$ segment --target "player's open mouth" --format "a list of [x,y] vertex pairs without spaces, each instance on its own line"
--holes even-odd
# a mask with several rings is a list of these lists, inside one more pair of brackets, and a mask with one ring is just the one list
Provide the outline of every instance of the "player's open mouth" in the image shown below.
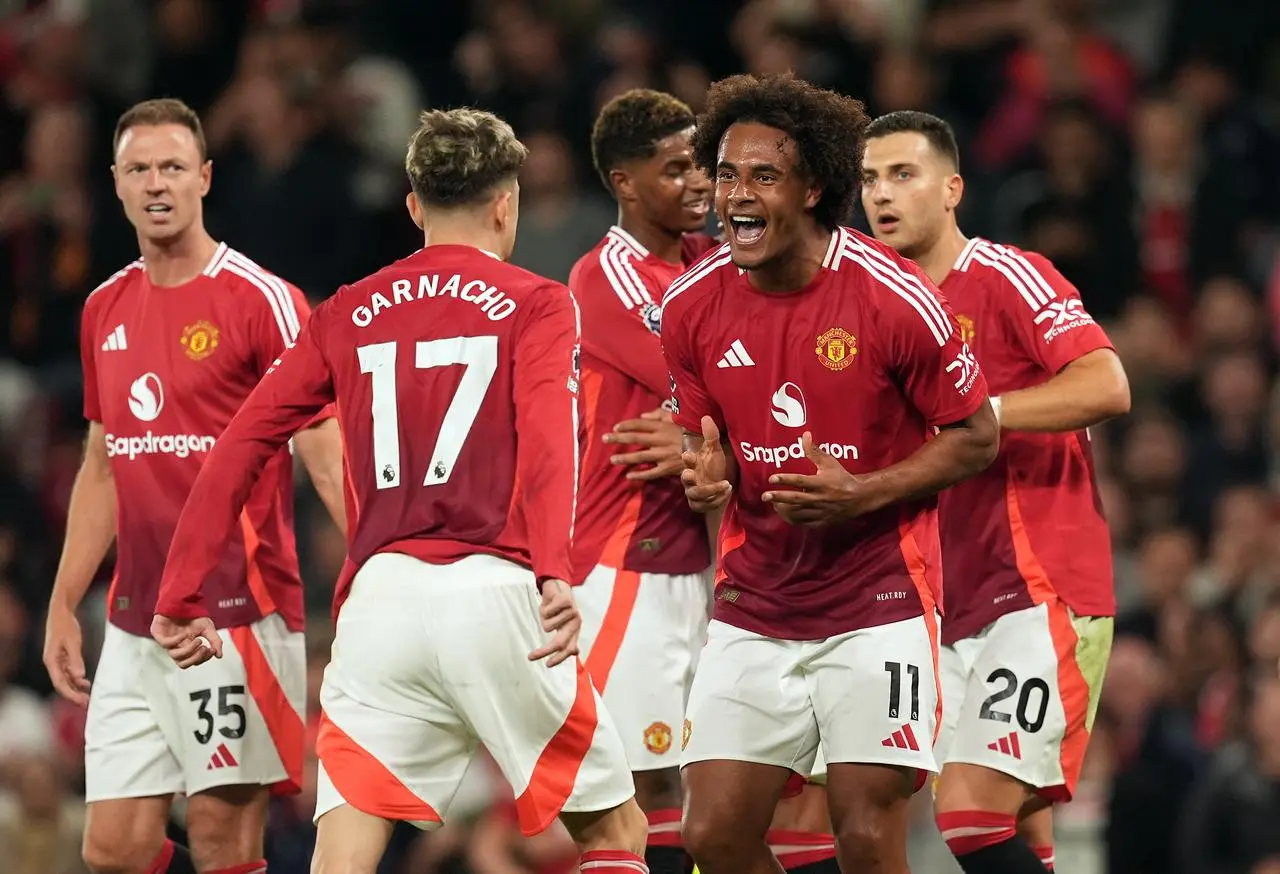
[[145,211],[149,214],[154,216],[161,215],[166,215],[172,211],[172,207],[166,204],[151,204],[147,206]]
[[737,242],[744,245],[750,245],[757,242],[763,237],[767,224],[766,220],[756,217],[734,216],[730,220],[730,225],[734,237]]
[[879,229],[884,230],[891,230],[895,228],[900,221],[898,216],[891,214],[880,214],[876,219],[876,224]]

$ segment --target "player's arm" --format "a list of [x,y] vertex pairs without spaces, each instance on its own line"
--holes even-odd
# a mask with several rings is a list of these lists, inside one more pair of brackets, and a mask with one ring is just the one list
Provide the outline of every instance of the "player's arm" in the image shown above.
[[51,607],[63,608],[73,611],[77,609],[96,572],[104,560],[116,534],[116,490],[106,445],[104,429],[100,422],[90,422],[84,448],[84,455],[71,491],[64,544],[53,587]]
[[577,654],[581,621],[568,584],[572,570],[571,545],[579,475],[578,414],[580,324],[576,303],[567,288],[557,285],[541,290],[538,309],[527,312],[515,340],[514,389],[517,437],[517,465],[523,479],[522,497],[533,569],[542,597],[540,616],[544,631],[553,636],[549,642],[530,653],[530,660],[546,659],[552,667]]
[[328,416],[298,432],[293,438],[295,452],[303,463],[319,496],[336,524],[344,534],[348,533],[348,522],[346,515],[344,485],[344,458],[341,431],[336,417]]
[[[342,442],[333,406],[326,406],[293,437],[293,448],[305,467],[321,500],[340,531],[347,533]],[[310,318],[311,310],[307,299],[297,287],[276,279],[280,287],[274,303],[261,295],[253,297],[254,308],[247,315],[259,375],[267,373],[287,350],[297,342],[300,327]]]
[[615,368],[660,397],[667,392],[667,370],[664,366],[658,332],[660,323],[659,304],[665,291],[647,273],[638,270],[628,261],[616,259],[598,271],[590,271],[581,283],[591,286],[573,290],[582,309],[583,331],[582,342],[584,351]]
[[873,497],[872,508],[926,497],[977,474],[993,462],[998,450],[998,424],[988,399],[985,379],[967,344],[963,343],[955,319],[926,280],[920,279],[920,311],[895,296],[886,307],[891,361],[906,399],[936,431],[936,435],[903,460],[862,478]]
[[518,465],[523,483],[524,514],[529,527],[531,559],[540,586],[545,580],[568,580],[571,574],[570,545],[578,482],[578,374],[577,369],[578,319],[574,300],[565,288],[557,286],[541,290],[536,299],[541,306],[528,312],[514,343],[514,400],[516,415]]
[[44,654],[44,661],[56,690],[66,698],[80,704],[87,704],[88,683],[83,660],[81,635],[76,612],[116,536],[116,489],[107,451],[103,425],[90,421],[83,459],[71,491],[63,549],[57,570],[47,615]]
[[220,561],[226,542],[233,539],[241,512],[265,466],[296,432],[334,400],[331,369],[314,340],[315,316],[297,342],[261,380],[218,439],[205,462],[187,500],[174,533],[160,587],[156,613],[171,620],[188,621],[208,616],[200,591],[205,577]]
[[[1010,273],[1023,287],[1012,288],[1013,279],[1008,280],[1005,314],[1015,341],[1053,376],[1038,386],[1008,392],[992,399],[1001,427],[1012,431],[1065,432],[1083,429],[1130,411],[1130,390],[1125,370],[1107,335],[1087,313],[1075,287],[1058,272],[1046,258],[1030,253],[1019,255],[1011,253],[1004,257],[1016,259],[1020,270]],[[1039,300],[1044,288],[1051,288],[1056,296],[1037,311],[1028,304],[1028,300]]]
[[72,488],[63,549],[56,575],[47,615],[43,659],[55,689],[64,697],[80,705],[87,705],[89,685],[84,665],[81,633],[76,611],[115,538],[117,518],[117,495],[103,426],[96,374],[97,325],[92,298],[87,304],[81,321],[80,342],[84,389],[83,412],[89,423],[84,455]]

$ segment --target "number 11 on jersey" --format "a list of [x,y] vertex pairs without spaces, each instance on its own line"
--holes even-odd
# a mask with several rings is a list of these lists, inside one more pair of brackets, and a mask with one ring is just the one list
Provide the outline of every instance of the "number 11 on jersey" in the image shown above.
[[[423,481],[424,486],[441,485],[448,482],[458,457],[473,425],[497,369],[498,338],[494,336],[477,336],[415,342],[415,367],[421,370],[462,364],[466,369],[442,421]],[[374,477],[379,491],[400,486],[402,464],[399,429],[399,405],[396,365],[399,343],[392,341],[356,347],[361,373],[370,374]]]

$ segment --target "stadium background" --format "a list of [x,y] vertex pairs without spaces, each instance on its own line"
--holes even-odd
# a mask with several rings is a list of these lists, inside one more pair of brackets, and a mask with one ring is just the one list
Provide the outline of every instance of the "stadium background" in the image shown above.
[[[872,110],[931,109],[954,122],[961,136],[967,188],[962,228],[1046,253],[1077,286],[1120,350],[1133,385],[1134,413],[1095,434],[1117,557],[1121,626],[1079,797],[1059,814],[1058,867],[1064,872],[1277,874],[1280,860],[1280,697],[1248,695],[1257,675],[1275,675],[1280,658],[1280,523],[1273,491],[1280,483],[1280,384],[1274,379],[1280,303],[1280,149],[1274,124],[1280,104],[1280,5],[1271,0],[732,0],[374,0],[314,3],[283,0],[0,0],[0,617],[0,857],[11,874],[79,872],[82,713],[52,697],[40,660],[40,630],[83,434],[75,327],[85,294],[137,252],[109,184],[110,131],[118,112],[138,98],[178,95],[203,113],[215,169],[206,215],[211,232],[298,284],[314,299],[421,244],[403,211],[402,151],[419,107],[474,103],[505,115],[529,145],[516,262],[561,280],[613,219],[613,209],[590,169],[588,134],[596,108],[621,89],[646,84],[674,91],[697,108],[711,79],[733,72],[787,70],[866,99]],[[567,871],[565,836],[519,839],[501,787],[481,763],[468,787],[469,815],[431,839],[400,831],[385,872],[472,871],[482,874]],[[306,484],[300,483],[298,535],[309,591],[313,686],[323,670],[329,625],[326,605],[344,546]],[[274,807],[269,846],[273,874],[305,873],[312,834],[307,796]],[[922,814],[913,845],[916,872],[954,871]],[[101,585],[83,611],[89,659],[96,654],[103,614]]]

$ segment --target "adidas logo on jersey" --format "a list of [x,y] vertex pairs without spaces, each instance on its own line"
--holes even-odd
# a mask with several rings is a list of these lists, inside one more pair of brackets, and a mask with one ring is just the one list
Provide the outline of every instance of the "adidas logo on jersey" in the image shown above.
[[740,339],[735,339],[717,363],[717,368],[748,367],[755,366],[755,362],[748,353]]
[[123,324],[119,324],[110,332],[101,347],[102,351],[122,351],[127,349],[127,343],[126,339],[125,328]]

